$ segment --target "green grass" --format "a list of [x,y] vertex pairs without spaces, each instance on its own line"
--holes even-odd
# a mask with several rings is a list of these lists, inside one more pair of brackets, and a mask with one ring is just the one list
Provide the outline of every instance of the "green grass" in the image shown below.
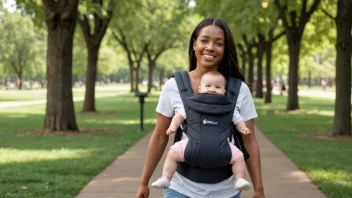
[[[0,102],[7,101],[24,101],[37,100],[41,100],[46,99],[46,89],[26,90],[1,90],[0,88]],[[130,88],[128,84],[110,84],[108,85],[97,85],[96,88],[96,95],[99,96],[105,96],[112,93],[118,93],[122,90],[126,91]],[[85,88],[83,87],[74,87],[73,90],[73,96],[76,97],[83,97],[85,93]]]
[[23,134],[27,131],[42,129],[44,117],[45,105],[35,105],[4,109],[0,109],[0,197],[37,197],[59,198],[72,197],[78,193],[88,182],[93,177],[142,137],[154,127],[156,115],[155,110],[158,95],[151,95],[146,99],[144,117],[144,132],[139,132],[139,107],[138,98],[130,94],[117,97],[105,97],[96,99],[96,106],[100,113],[96,114],[81,114],[82,102],[75,102],[76,117],[80,130],[97,130],[102,132],[95,134],[84,134],[72,136],[56,135],[42,136]]
[[262,100],[255,99],[256,106],[259,116],[256,120],[256,123],[266,136],[280,149],[302,170],[307,173],[316,185],[330,198],[348,198],[352,197],[352,146],[352,141],[336,140],[325,140],[303,137],[302,134],[317,135],[328,135],[332,128],[334,111],[334,100],[303,97],[299,98],[300,106],[300,110],[289,112],[284,111],[286,106],[287,98],[282,96],[273,96],[273,103],[268,105],[264,105]]

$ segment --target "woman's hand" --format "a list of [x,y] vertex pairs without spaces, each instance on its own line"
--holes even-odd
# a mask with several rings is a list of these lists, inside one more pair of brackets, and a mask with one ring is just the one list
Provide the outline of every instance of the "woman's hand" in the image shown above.
[[262,191],[254,191],[253,196],[253,198],[265,198],[264,192]]
[[136,198],[148,198],[149,196],[149,189],[148,185],[140,184],[137,191],[136,196]]

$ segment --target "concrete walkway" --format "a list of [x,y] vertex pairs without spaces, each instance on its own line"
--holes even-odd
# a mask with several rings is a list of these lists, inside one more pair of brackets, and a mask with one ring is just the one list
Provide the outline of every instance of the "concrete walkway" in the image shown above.
[[[267,139],[257,127],[255,131],[260,148],[262,165],[262,173],[265,192],[267,198],[327,198],[309,179],[305,173],[301,171],[279,150]],[[135,197],[143,167],[147,145],[151,134],[148,134],[132,147],[123,155],[118,157],[115,161],[92,180],[84,187],[76,198],[115,198],[120,197],[127,198],[131,198]],[[160,177],[164,157],[163,157],[152,177],[151,182]],[[163,194],[161,190],[150,188],[150,198],[161,198]],[[241,198],[251,198],[252,191],[242,192]],[[171,144],[173,137],[171,137],[169,143]]]

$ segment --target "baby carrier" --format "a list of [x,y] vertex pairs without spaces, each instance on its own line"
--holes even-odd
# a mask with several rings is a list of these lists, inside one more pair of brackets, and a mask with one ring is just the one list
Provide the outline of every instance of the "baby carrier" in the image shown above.
[[175,137],[175,142],[181,140],[182,131],[186,133],[189,139],[184,154],[185,162],[178,163],[177,172],[189,179],[195,182],[202,183],[217,183],[224,180],[232,175],[231,165],[229,164],[232,156],[228,140],[234,138],[235,146],[243,152],[245,160],[250,157],[243,144],[241,135],[236,129],[233,124],[232,119],[242,81],[233,77],[227,79],[226,95],[206,94],[208,93],[193,94],[188,74],[185,70],[184,72],[176,72],[174,75],[187,117],[185,121],[177,131]]

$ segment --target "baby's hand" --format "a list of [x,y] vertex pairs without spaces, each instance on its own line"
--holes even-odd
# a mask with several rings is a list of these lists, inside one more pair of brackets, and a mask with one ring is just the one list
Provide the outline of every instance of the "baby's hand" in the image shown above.
[[175,133],[176,132],[176,128],[174,126],[170,126],[167,130],[166,133],[167,135],[171,135]]
[[249,129],[245,127],[246,128],[243,128],[240,132],[245,135],[250,134],[251,133]]

